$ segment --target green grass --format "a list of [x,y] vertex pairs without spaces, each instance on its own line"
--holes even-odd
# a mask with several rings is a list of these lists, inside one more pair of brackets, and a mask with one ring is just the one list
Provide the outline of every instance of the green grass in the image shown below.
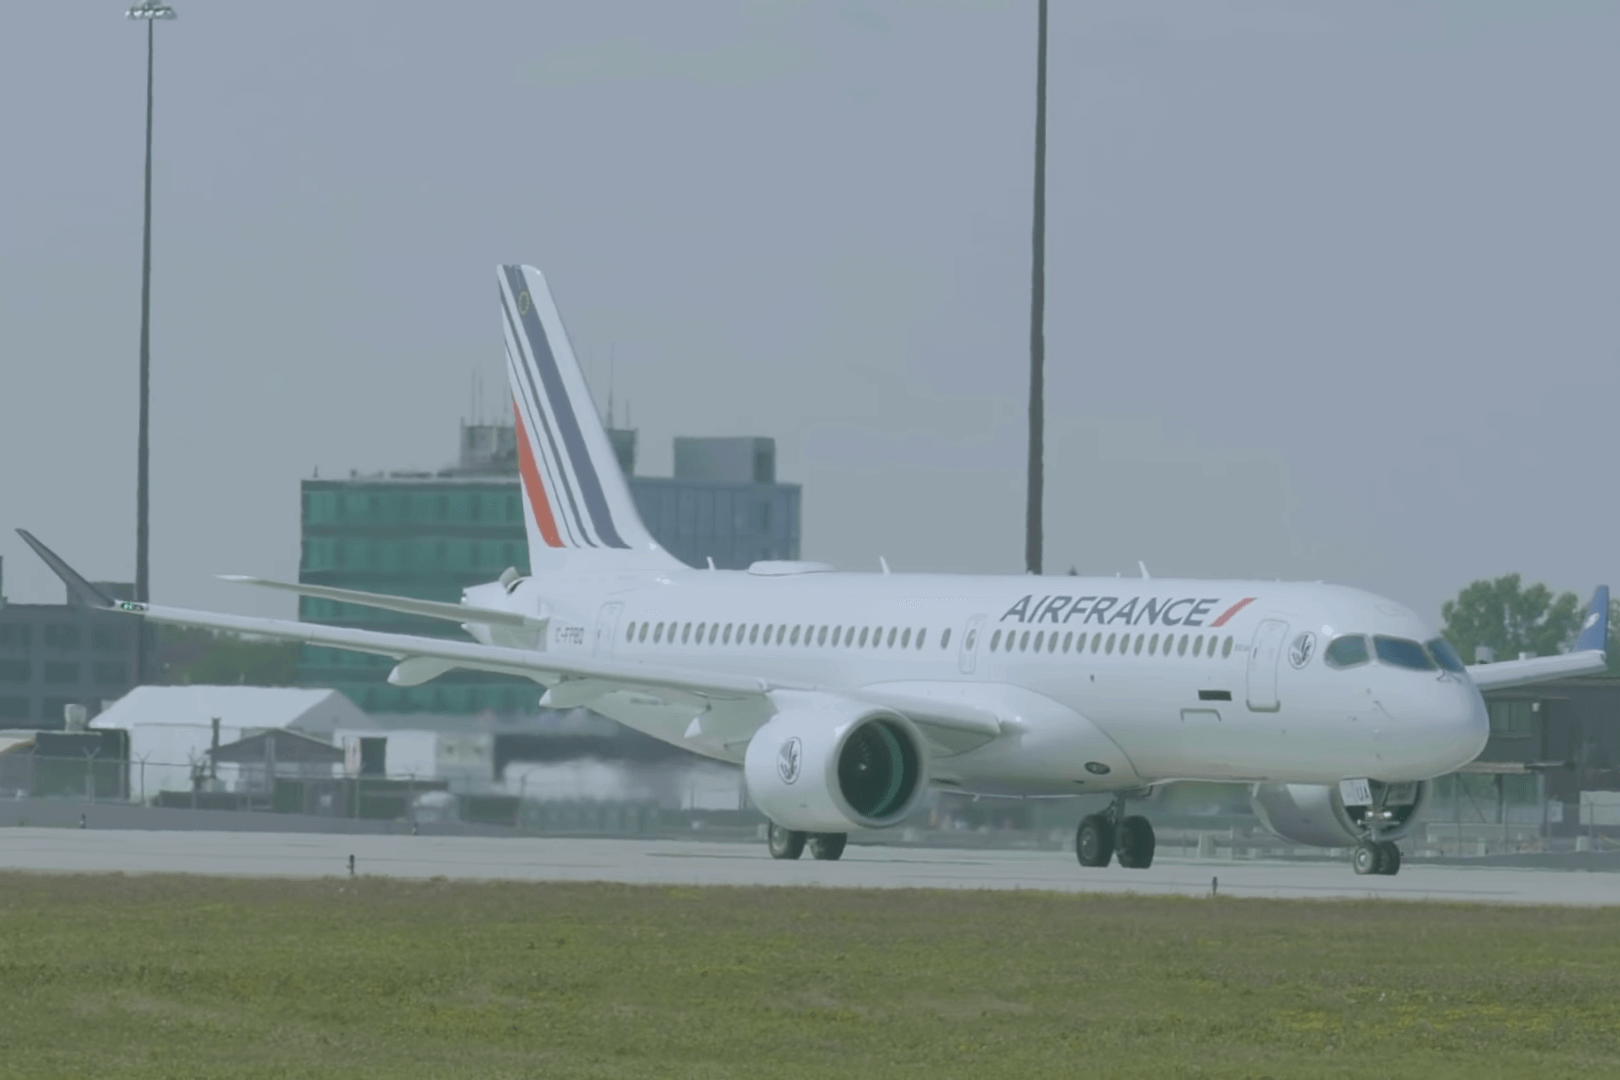
[[1470,1077],[1620,1077],[1620,910],[954,892],[688,888],[335,880],[311,882],[195,878],[0,874],[0,1075],[7,1077],[974,1077]]

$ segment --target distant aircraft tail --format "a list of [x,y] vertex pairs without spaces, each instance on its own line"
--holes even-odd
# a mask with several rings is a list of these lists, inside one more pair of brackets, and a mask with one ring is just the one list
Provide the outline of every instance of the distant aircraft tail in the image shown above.
[[600,420],[543,274],[532,266],[504,265],[498,271],[507,360],[513,396],[519,466],[532,571],[537,575],[566,566],[624,569],[678,567],[682,564],[658,545],[641,521],[606,432]]

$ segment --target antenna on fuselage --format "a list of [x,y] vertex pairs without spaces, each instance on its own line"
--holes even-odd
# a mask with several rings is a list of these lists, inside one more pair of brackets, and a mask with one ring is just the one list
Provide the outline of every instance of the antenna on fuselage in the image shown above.
[[1144,579],[1151,579],[1151,575],[1145,565],[1145,561],[1139,560],[1138,564],[1141,572],[1141,577]]
[[885,557],[880,555],[879,559],[881,571],[884,575],[889,575],[891,571]]

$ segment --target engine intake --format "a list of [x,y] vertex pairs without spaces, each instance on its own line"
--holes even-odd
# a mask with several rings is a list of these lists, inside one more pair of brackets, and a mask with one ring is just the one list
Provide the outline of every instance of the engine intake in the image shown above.
[[1268,829],[1284,839],[1315,846],[1344,848],[1371,836],[1375,824],[1379,840],[1398,840],[1410,833],[1431,794],[1432,781],[1409,784],[1388,784],[1372,781],[1374,807],[1346,807],[1336,785],[1262,783],[1254,786],[1250,799],[1252,810]]
[[842,832],[854,827],[881,828],[899,823],[914,809],[927,787],[927,755],[923,738],[910,721],[896,713],[852,705],[831,704],[785,710],[755,732],[745,752],[744,771],[750,799],[775,823],[797,831]]

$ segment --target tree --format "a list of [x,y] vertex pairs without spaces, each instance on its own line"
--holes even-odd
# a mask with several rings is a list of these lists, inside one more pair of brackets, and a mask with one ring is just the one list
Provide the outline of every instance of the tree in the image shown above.
[[1498,660],[1515,660],[1522,651],[1537,656],[1554,655],[1572,643],[1580,627],[1584,613],[1576,594],[1567,592],[1555,596],[1543,583],[1524,587],[1517,572],[1492,580],[1477,580],[1462,590],[1456,599],[1443,604],[1444,636],[1467,662],[1474,662],[1476,646],[1492,647]]
[[203,629],[164,626],[159,640],[159,657],[165,681],[173,685],[193,684],[218,685],[288,686],[294,685],[299,652],[299,643],[254,638]]

